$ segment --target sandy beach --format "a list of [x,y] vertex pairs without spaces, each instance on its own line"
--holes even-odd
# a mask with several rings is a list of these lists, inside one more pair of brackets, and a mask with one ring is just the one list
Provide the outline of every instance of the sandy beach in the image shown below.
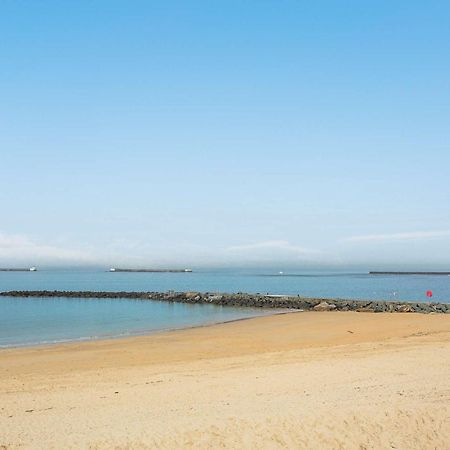
[[399,449],[445,449],[450,447],[450,315],[344,313],[308,313],[285,314],[134,338],[0,351],[0,449],[55,448],[90,448],[94,449],[127,448],[212,448]]

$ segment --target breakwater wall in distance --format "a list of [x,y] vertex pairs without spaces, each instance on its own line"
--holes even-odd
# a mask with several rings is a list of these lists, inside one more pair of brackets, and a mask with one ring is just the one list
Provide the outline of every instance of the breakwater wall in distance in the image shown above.
[[114,273],[119,272],[123,272],[144,273],[192,273],[192,269],[136,269],[116,268],[110,268],[109,271],[110,272]]
[[402,271],[398,272],[382,271],[371,271],[370,270],[369,275],[414,275],[435,276],[450,276],[450,272],[408,272]]
[[44,291],[14,291],[0,292],[0,296],[17,297],[49,297],[110,299],[123,298],[141,300],[153,300],[194,304],[213,304],[221,306],[272,308],[311,311],[349,311],[368,312],[437,313],[450,313],[450,303],[425,303],[419,302],[354,300],[323,298],[311,298],[296,296],[290,296],[236,293],[221,293],[179,292],[170,291],[166,292],[135,292],[81,291]]

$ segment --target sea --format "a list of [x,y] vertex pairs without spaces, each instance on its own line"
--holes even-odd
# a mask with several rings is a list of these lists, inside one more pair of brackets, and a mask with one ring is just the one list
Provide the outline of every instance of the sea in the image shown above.
[[[285,271],[281,273],[276,270],[195,270],[190,273],[158,273],[110,272],[102,269],[78,270],[63,270],[59,269],[30,272],[0,272],[0,291],[20,290],[125,291],[190,291],[235,293],[240,292],[281,295],[297,295],[310,297],[378,300],[431,301],[426,295],[427,291],[433,291],[432,301],[450,303],[450,276],[412,275],[370,275],[366,273]],[[273,313],[273,311],[256,308],[227,307],[212,305],[191,305],[157,301],[122,299],[84,299],[0,297],[0,348],[28,346],[131,336],[205,325],[248,318]]]

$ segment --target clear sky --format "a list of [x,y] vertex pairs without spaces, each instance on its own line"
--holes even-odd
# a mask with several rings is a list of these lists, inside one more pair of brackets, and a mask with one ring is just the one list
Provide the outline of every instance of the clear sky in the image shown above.
[[220,266],[271,265],[275,267],[450,268],[450,3],[446,1],[299,1],[55,1],[0,1],[0,265],[47,265]]

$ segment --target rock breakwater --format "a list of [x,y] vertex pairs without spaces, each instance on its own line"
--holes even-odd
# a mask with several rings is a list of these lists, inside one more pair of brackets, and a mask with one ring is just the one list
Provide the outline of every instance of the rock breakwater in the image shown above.
[[100,291],[54,291],[43,290],[39,291],[14,291],[0,292],[0,296],[17,297],[49,297],[109,299],[122,298],[141,300],[153,300],[194,304],[213,304],[221,306],[273,308],[312,311],[352,311],[377,313],[382,312],[423,313],[450,313],[450,304],[444,303],[432,303],[389,301],[354,300],[323,298],[312,298],[297,296],[287,296],[239,293],[179,292],[172,291],[164,292],[138,292],[122,291],[118,292]]

